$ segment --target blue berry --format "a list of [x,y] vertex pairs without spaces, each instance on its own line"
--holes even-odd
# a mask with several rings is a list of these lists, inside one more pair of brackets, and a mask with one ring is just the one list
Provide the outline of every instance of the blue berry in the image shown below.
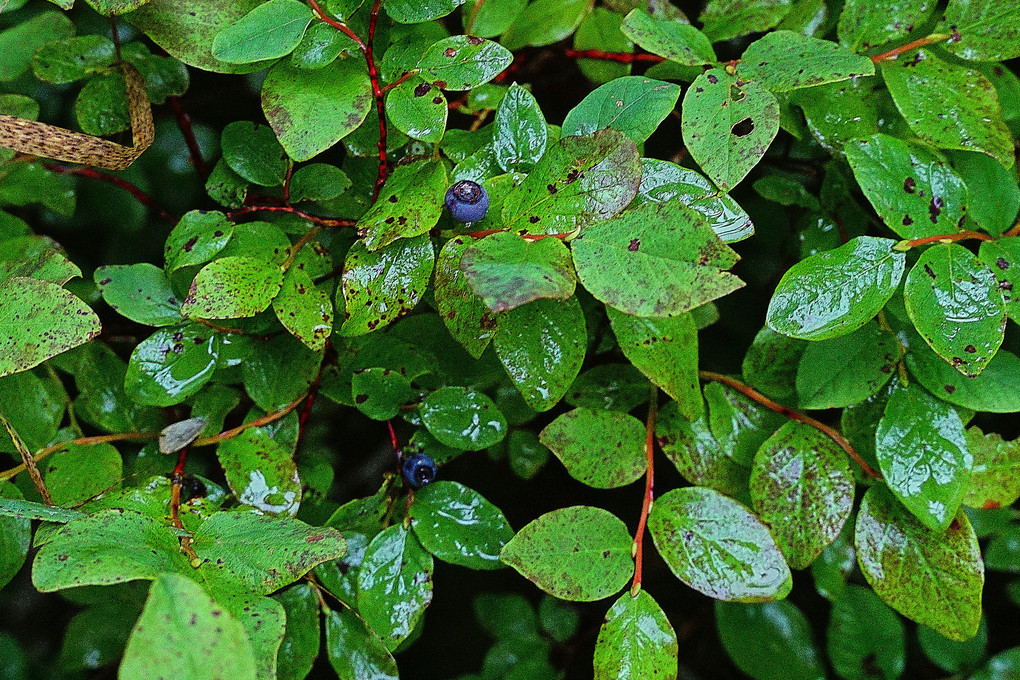
[[489,198],[485,189],[477,183],[469,180],[462,180],[451,186],[447,191],[444,202],[452,218],[459,222],[476,222],[484,218],[489,206]]
[[437,467],[434,461],[427,455],[418,453],[407,457],[403,460],[401,468],[402,474],[407,483],[416,489],[431,482],[435,479],[437,472]]

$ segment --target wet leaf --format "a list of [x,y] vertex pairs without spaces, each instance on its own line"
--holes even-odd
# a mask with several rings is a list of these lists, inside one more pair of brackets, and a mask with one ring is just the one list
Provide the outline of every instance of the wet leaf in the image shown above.
[[855,51],[859,52],[905,37],[912,31],[914,26],[921,25],[935,8],[922,0],[909,0],[892,3],[876,3],[869,0],[847,0],[840,15],[837,29],[840,42]]
[[850,679],[874,677],[875,666],[881,670],[883,677],[890,679],[901,677],[906,663],[906,635],[904,625],[897,615],[871,590],[854,584],[848,584],[845,589],[834,601],[826,636],[828,655],[834,667],[841,677]]
[[790,11],[793,0],[709,0],[698,19],[704,24],[703,31],[713,43],[752,33],[765,31],[779,23]]
[[255,257],[221,257],[202,268],[196,276],[181,307],[181,315],[210,319],[230,319],[254,316],[268,307],[282,287],[283,275],[279,267],[272,263]]
[[646,141],[665,118],[675,109],[681,89],[674,84],[638,76],[623,76],[601,86],[590,93],[566,115],[562,128],[562,135],[588,135],[604,129],[617,130],[627,135],[636,145]]
[[771,91],[779,92],[811,87],[875,74],[875,66],[869,58],[859,55],[830,41],[822,40],[791,31],[779,30],[767,34],[754,42],[745,50],[737,70],[741,78],[755,81]]
[[386,98],[386,117],[392,125],[414,139],[437,144],[445,133],[449,108],[446,98],[441,89],[435,87],[418,77],[412,77],[390,90]]
[[693,484],[714,489],[729,496],[744,492],[748,487],[749,469],[739,464],[725,452],[713,435],[705,417],[690,421],[680,414],[677,404],[673,402],[665,405],[659,412],[656,423],[656,434],[660,447],[682,476]]
[[373,680],[398,680],[398,671],[396,662],[375,633],[367,628],[365,622],[351,609],[341,607],[337,609],[330,609],[325,615],[326,641],[326,650],[331,664],[341,680],[359,680],[364,677]]
[[480,296],[492,312],[496,313],[515,308],[537,299],[550,298],[565,300],[573,295],[576,279],[569,251],[559,240],[553,238],[530,241],[511,233],[499,232],[488,236],[467,247],[460,259],[460,269],[464,272],[468,284],[476,295]]
[[495,115],[493,139],[493,152],[500,167],[507,171],[529,172],[539,161],[545,152],[548,140],[547,124],[544,116],[533,95],[521,86],[514,84],[501,101]]
[[664,680],[675,680],[677,673],[678,644],[674,630],[660,606],[645,590],[632,597],[630,593],[624,593],[607,612],[595,646],[594,668],[596,680],[636,680],[655,677]]
[[1020,8],[1010,3],[999,3],[986,0],[953,0],[947,7],[941,21],[932,32],[952,35],[945,45],[946,50],[964,59],[979,61],[1000,61],[1020,56],[1020,33],[1017,28],[1020,23]]
[[273,514],[296,514],[302,497],[302,488],[296,465],[288,448],[264,433],[250,430],[235,437],[222,441],[217,447],[216,455],[225,473],[227,482],[234,494],[243,505],[251,506],[263,512]]
[[564,465],[572,477],[595,488],[614,488],[630,484],[641,476],[647,467],[644,426],[637,418],[625,413],[578,408],[561,415],[540,432],[540,442],[550,449]]
[[902,348],[894,335],[879,328],[878,323],[869,323],[852,333],[827,340],[811,342],[804,348],[796,375],[796,389],[800,407],[807,409],[822,409],[844,407],[861,401],[875,394],[889,381],[901,356]]
[[461,35],[448,37],[433,44],[423,53],[418,64],[422,78],[443,90],[469,90],[489,81],[511,64],[513,57],[507,48],[496,42],[472,36]]
[[1008,441],[996,433],[985,433],[975,425],[966,430],[967,446],[973,457],[973,463],[962,503],[973,508],[988,508],[1007,507],[1013,504],[1020,495],[1020,438]]
[[462,255],[475,241],[470,237],[456,236],[445,243],[437,257],[435,269],[435,293],[436,307],[449,333],[474,358],[479,358],[495,334],[496,326],[496,316],[470,287],[465,272],[459,267]]
[[402,239],[375,251],[370,250],[359,242],[349,250],[344,264],[343,293],[346,307],[345,320],[340,329],[340,335],[351,336],[366,334],[392,323],[415,307],[423,295],[431,277],[435,260],[432,245],[427,235],[423,234],[414,238]]
[[473,490],[456,482],[436,481],[416,491],[409,513],[414,532],[425,549],[443,561],[474,569],[498,569],[506,566],[498,560],[501,549],[515,534],[503,514],[497,507]]
[[177,299],[166,276],[162,270],[148,263],[140,263],[132,265],[119,265],[101,266],[95,270],[94,279],[104,299],[111,308],[130,320],[147,325],[156,326],[164,326],[182,322],[181,304]]
[[214,257],[229,241],[235,229],[234,224],[226,219],[223,213],[216,211],[190,211],[179,220],[167,239],[164,252],[167,273],[171,274],[176,270],[185,266],[205,263]]
[[502,440],[506,433],[506,419],[489,397],[484,394],[461,387],[446,386],[430,394],[420,405],[421,418],[428,431],[445,445],[465,450],[482,450]]
[[434,161],[426,161],[397,167],[389,177],[377,200],[358,222],[359,233],[365,236],[364,247],[372,252],[392,243],[402,237],[408,238],[425,234],[436,225],[442,212],[444,198],[448,182],[446,170],[442,164]]
[[693,26],[669,19],[653,17],[639,8],[633,10],[624,18],[621,31],[643,49],[677,63],[689,66],[700,66],[714,63],[716,58],[708,38]]

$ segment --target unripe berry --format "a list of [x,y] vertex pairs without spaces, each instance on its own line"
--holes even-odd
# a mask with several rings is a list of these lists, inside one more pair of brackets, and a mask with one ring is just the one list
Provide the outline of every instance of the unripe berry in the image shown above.
[[489,198],[485,189],[477,183],[469,180],[462,180],[452,185],[447,191],[444,202],[452,218],[459,222],[476,222],[484,218],[489,206]]
[[437,472],[437,467],[433,460],[427,455],[420,453],[416,453],[404,459],[401,466],[401,471],[405,481],[413,487],[418,488],[431,482],[435,479]]

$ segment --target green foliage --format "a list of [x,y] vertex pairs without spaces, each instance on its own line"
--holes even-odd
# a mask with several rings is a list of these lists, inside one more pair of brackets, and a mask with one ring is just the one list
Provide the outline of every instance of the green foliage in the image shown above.
[[[51,121],[123,143],[143,137],[119,62],[138,69],[155,116],[155,144],[129,168],[115,174],[0,149],[0,678],[165,675],[252,679],[441,677],[550,680],[560,677],[898,680],[943,671],[971,680],[1014,677],[1020,657],[1009,636],[1020,600],[1020,447],[1015,414],[1020,413],[1020,196],[1015,155],[1020,131],[1020,77],[1020,6],[1016,1],[724,0],[681,2],[558,0],[90,0],[0,0],[0,143],[34,141],[42,154],[66,155],[66,133],[26,131],[24,120]],[[472,224],[455,223],[443,205],[450,184],[475,180],[491,199],[487,214]],[[412,453],[432,458],[441,479],[414,490],[399,469]],[[67,614],[37,593],[56,592],[76,608]],[[440,646],[458,653],[436,663]]]

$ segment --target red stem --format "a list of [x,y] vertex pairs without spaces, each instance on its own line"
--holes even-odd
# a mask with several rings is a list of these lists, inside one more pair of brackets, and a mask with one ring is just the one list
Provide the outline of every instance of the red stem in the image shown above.
[[666,60],[662,57],[657,55],[641,53],[637,54],[631,53],[609,52],[598,50],[581,50],[567,49],[565,52],[567,57],[572,58],[585,58],[616,62],[617,63],[628,64],[636,62],[648,62],[657,63]]
[[650,403],[646,423],[646,442],[645,442],[647,461],[646,483],[641,512],[633,546],[635,565],[634,575],[630,593],[632,597],[636,597],[641,588],[643,564],[643,540],[649,512],[653,501],[654,475],[654,435],[657,412],[657,387],[652,386]]
[[383,93],[380,86],[378,73],[376,67],[373,54],[373,43],[381,1],[374,0],[370,19],[368,39],[364,51],[372,87],[376,102],[379,126],[378,154],[379,158],[379,169],[373,192],[373,202],[376,200],[388,176],[387,141],[387,134],[385,118]]
[[382,88],[382,92],[385,93],[401,84],[412,77],[416,76],[418,71],[407,71],[409,72],[404,72],[398,80]]
[[203,159],[191,125],[190,117],[183,109],[177,96],[170,96],[168,100],[173,110],[178,124],[188,148],[192,163],[199,175],[204,179],[208,177],[209,173],[208,168]]
[[43,162],[42,166],[53,172],[61,174],[68,174],[108,182],[129,192],[134,198],[154,211],[163,219],[171,224],[176,224],[178,220],[165,210],[156,204],[153,198],[129,182],[113,175],[87,167],[80,167],[74,168],[55,163]]
[[321,20],[339,30],[352,39],[364,53],[366,47],[364,43],[350,28],[343,24],[338,22],[326,14],[319,6],[316,0],[309,0],[310,4],[319,16]]
[[919,47],[949,39],[952,36],[943,34],[931,34],[931,35],[915,40],[901,46],[871,57],[869,58],[876,64],[885,60],[897,59],[899,55]]
[[399,454],[400,447],[399,440],[391,421],[387,419],[387,426],[391,442],[391,445],[395,453]]
[[962,240],[973,239],[984,241],[993,241],[993,237],[983,233],[972,231],[963,231],[963,232],[925,237],[903,242],[897,246],[904,249],[932,243],[943,242],[954,242]]
[[311,215],[291,206],[245,206],[245,207],[232,211],[226,215],[232,220],[244,215],[257,212],[281,212],[295,215],[318,225],[326,227],[352,227],[356,225],[356,220],[325,218]]

